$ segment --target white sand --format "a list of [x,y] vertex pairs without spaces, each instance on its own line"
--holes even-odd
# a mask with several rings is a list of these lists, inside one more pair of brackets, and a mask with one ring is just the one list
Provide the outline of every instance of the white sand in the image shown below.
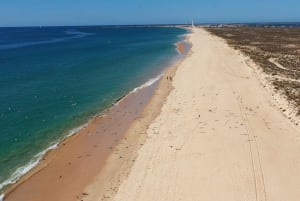
[[147,132],[148,138],[138,153],[137,159],[128,177],[121,185],[114,200],[118,201],[214,201],[300,201],[300,133],[297,127],[291,124],[276,108],[271,106],[271,101],[270,97],[259,83],[245,62],[245,58],[232,49],[228,47],[224,41],[216,37],[212,36],[202,29],[196,29],[191,36],[193,54],[182,63],[178,70],[173,82],[175,88],[170,94],[160,114],[151,125]]

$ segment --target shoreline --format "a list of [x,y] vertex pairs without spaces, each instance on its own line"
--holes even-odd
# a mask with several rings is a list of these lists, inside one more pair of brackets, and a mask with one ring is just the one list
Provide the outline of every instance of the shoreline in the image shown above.
[[[108,159],[104,168],[89,186],[84,190],[88,193],[79,198],[87,201],[100,200],[112,200],[122,182],[128,175],[138,156],[138,152],[148,138],[146,132],[153,120],[161,113],[161,109],[163,106],[171,91],[174,90],[172,78],[174,77],[179,67],[191,54],[191,49],[187,49],[188,51],[181,51],[181,54],[185,52],[186,56],[175,64],[167,68],[159,83],[155,93],[143,111],[142,117],[133,122],[130,127],[126,132],[123,140],[116,148],[114,153]],[[190,48],[192,45],[189,40],[189,34],[187,34],[186,41],[181,44],[188,42],[190,46],[185,48]],[[121,154],[123,159],[121,162],[119,159],[117,154]],[[132,150],[128,150],[128,146],[132,148]]]
[[[210,34],[203,29],[195,29],[195,33],[191,37],[193,54],[180,65],[173,80],[174,89],[170,93],[158,116],[151,123],[145,134],[146,140],[138,151],[138,155],[129,171],[125,172],[117,189],[113,189],[115,194],[106,197],[102,200],[126,201],[159,200],[211,200],[215,201],[230,200],[282,200],[297,201],[299,197],[300,175],[298,171],[300,167],[299,155],[300,151],[299,137],[300,133],[299,127],[293,127],[290,122],[269,100],[272,95],[267,93],[260,83],[252,69],[247,64],[247,59],[230,47],[221,39]],[[91,201],[94,199],[83,199],[87,201]]]
[[[132,118],[132,122],[134,122],[141,117],[142,112],[148,103],[152,98],[153,93],[155,92],[162,81],[164,77],[162,74],[154,78],[150,79],[145,83],[134,89],[127,94],[119,98],[117,98],[115,102],[113,102],[111,107],[98,114],[94,116],[85,124],[81,126],[74,129],[76,132],[70,134],[65,137],[60,141],[52,145],[54,148],[47,149],[46,153],[38,163],[36,166],[23,176],[15,183],[10,186],[4,191],[5,195],[4,200],[10,200],[12,196],[23,184],[27,182],[41,172],[46,168],[51,165],[51,161],[57,157],[56,155],[69,144],[74,142],[79,136],[86,135],[91,135],[89,129],[94,122],[100,121],[107,118],[112,119],[110,116],[112,111],[120,112],[116,109],[121,107],[131,101],[126,99],[133,99],[133,96],[135,96],[142,91],[144,91],[142,95],[138,95],[143,99],[141,103],[140,114],[135,114],[137,115]],[[112,146],[109,147],[110,151],[106,153],[107,157],[103,157],[102,162],[104,166],[100,168],[100,172],[105,165],[103,162],[107,160],[103,158],[106,158],[111,155],[120,142],[124,137],[126,135],[126,131],[130,126],[128,128],[124,128],[123,134],[116,141],[116,139],[112,142]],[[174,68],[172,67],[183,58],[177,58],[180,60],[169,66],[164,69],[164,72],[168,71],[169,68]],[[177,50],[183,55],[185,54],[181,49]],[[183,44],[185,41],[179,41],[178,44]],[[60,179],[64,176],[60,176],[59,175]],[[142,104],[143,100],[145,102]],[[128,106],[124,106],[125,108]]]
[[[299,141],[300,129],[292,124],[271,101],[272,95],[264,88],[259,79],[261,75],[248,65],[249,59],[232,48],[221,38],[215,36],[202,29],[195,29],[188,37],[192,45],[188,55],[176,64],[166,69],[164,74],[153,90],[153,95],[149,95],[149,102],[145,102],[138,116],[134,116],[128,128],[124,130],[124,134],[111,150],[109,157],[105,159],[101,170],[95,173],[83,188],[72,189],[73,195],[68,197],[68,188],[73,186],[75,181],[79,177],[85,177],[91,170],[81,169],[80,173],[73,175],[72,180],[64,181],[64,177],[55,179],[64,183],[62,191],[55,191],[57,198],[40,195],[40,200],[45,198],[57,201],[82,200],[87,201],[103,200],[107,201],[178,200],[211,200],[215,201],[228,200],[281,200],[298,201],[300,194],[298,187],[300,183],[300,160],[298,160],[300,152],[300,145]],[[120,121],[112,119],[114,127],[126,119],[120,117]],[[128,102],[134,105],[142,103],[140,99]],[[31,193],[42,193],[37,190],[22,195],[32,197]],[[121,106],[125,110],[127,106],[122,100],[117,106]],[[23,196],[20,201],[34,200]],[[53,189],[48,189],[49,195],[53,196]],[[83,159],[91,157],[84,155]],[[19,200],[15,197],[11,201]],[[56,154],[54,158],[60,157]]]
[[[27,172],[19,178],[16,182],[9,185],[4,190],[4,194],[0,194],[2,196],[2,200],[6,200],[10,193],[11,193],[17,188],[33,176],[41,171],[48,166],[48,165],[54,157],[56,151],[60,151],[61,148],[73,140],[79,136],[77,135],[82,135],[86,134],[89,126],[94,121],[100,120],[109,116],[112,111],[115,110],[118,105],[128,98],[128,96],[133,95],[144,89],[143,85],[149,83],[147,82],[135,88],[125,95],[118,98],[112,103],[112,106],[99,113],[91,117],[88,122],[80,126],[74,128],[70,130],[68,134],[61,139],[51,145],[43,151],[37,154],[39,157],[36,161],[33,161],[35,165]],[[151,94],[156,87],[158,79],[157,79],[155,82],[150,84],[146,90],[149,90]],[[161,76],[159,75],[156,77],[159,78]],[[20,168],[27,167],[27,165]],[[28,164],[31,164],[31,160]],[[112,117],[108,117],[109,119]],[[157,78],[152,78],[155,79]]]
[[[8,187],[4,192],[3,196],[5,201],[10,199],[11,194],[13,194],[18,188],[37,174],[45,169],[52,161],[56,156],[55,156],[57,152],[61,152],[62,148],[67,144],[71,143],[78,138],[84,135],[89,135],[90,133],[89,129],[92,125],[95,126],[97,121],[101,121],[103,119],[107,119],[105,120],[111,119],[113,115],[111,114],[113,110],[117,110],[120,104],[127,101],[127,97],[131,95],[135,95],[133,91],[133,94],[129,93],[119,98],[118,97],[118,101],[114,102],[111,107],[105,110],[99,114],[94,116],[85,124],[76,128],[76,132],[73,133],[64,137],[63,139],[46,149],[45,153],[42,158],[38,161],[37,165],[30,170],[24,175],[15,183]],[[122,139],[122,136],[120,136],[119,139],[115,139],[116,143],[110,142],[111,146],[109,147],[115,147],[117,143]],[[154,83],[152,87],[151,85],[148,90],[150,91],[149,93],[151,94],[157,84],[158,83]],[[109,152],[103,154],[107,155],[112,154]],[[102,162],[106,159],[102,158]],[[104,140],[107,141],[108,139]],[[100,132],[96,131],[98,133]],[[97,146],[99,145],[94,145]]]

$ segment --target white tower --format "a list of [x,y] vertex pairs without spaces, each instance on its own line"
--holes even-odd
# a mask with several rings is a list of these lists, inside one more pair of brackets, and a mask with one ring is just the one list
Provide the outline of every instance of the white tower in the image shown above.
[[192,20],[192,28],[194,28],[194,17]]

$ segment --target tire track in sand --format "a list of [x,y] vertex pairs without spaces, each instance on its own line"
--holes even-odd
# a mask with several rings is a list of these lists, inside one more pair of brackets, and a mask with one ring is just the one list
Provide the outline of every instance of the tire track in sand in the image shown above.
[[[254,133],[254,131],[251,125],[248,117],[247,112],[245,109],[247,107],[243,102],[243,101],[242,97],[238,91],[233,89],[232,83],[228,80],[227,79],[228,84],[230,87],[232,91],[232,93],[236,95],[237,101],[239,103],[239,107],[241,118],[243,122],[244,127],[246,131],[247,140],[249,145],[250,159],[251,159],[253,175],[254,183],[254,189],[255,193],[256,201],[267,201],[267,195],[265,181],[264,174],[261,162],[261,158],[258,144],[256,139],[257,137]],[[237,78],[241,78],[241,76],[237,75],[236,74],[233,70],[228,67],[230,65],[224,65],[227,72],[228,73],[229,73],[234,76],[233,77]]]

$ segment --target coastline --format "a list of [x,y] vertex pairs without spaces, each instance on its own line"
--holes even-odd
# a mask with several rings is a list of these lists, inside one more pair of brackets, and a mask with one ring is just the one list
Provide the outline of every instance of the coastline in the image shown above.
[[[161,200],[211,200],[215,201],[230,200],[284,200],[297,201],[300,195],[298,187],[300,183],[300,175],[298,171],[300,164],[298,157],[300,153],[300,146],[299,141],[300,131],[299,126],[293,126],[287,118],[269,101],[271,96],[261,84],[255,73],[247,64],[248,59],[227,45],[223,39],[210,34],[202,29],[195,29],[195,33],[191,34],[192,48],[192,55],[181,63],[173,80],[174,89],[170,93],[160,113],[151,123],[146,133],[146,140],[138,151],[138,155],[129,171],[125,172],[118,188],[112,190],[117,193],[103,198],[106,200],[122,201]],[[83,199],[89,201],[94,199]]]
[[[64,177],[55,179],[64,183],[64,188],[60,191],[56,191],[54,200],[82,200],[86,201],[105,200],[125,201],[130,200],[196,200],[200,199],[217,201],[226,200],[284,200],[297,201],[300,195],[298,188],[300,184],[299,162],[300,146],[299,140],[300,132],[299,127],[292,124],[271,101],[272,95],[261,84],[259,75],[249,65],[249,59],[232,48],[222,39],[210,34],[203,29],[195,29],[189,36],[192,46],[189,55],[172,67],[168,68],[153,91],[153,95],[149,96],[149,101],[143,105],[139,116],[135,117],[120,139],[111,150],[109,156],[100,170],[94,173],[89,181],[79,189],[72,187],[76,178],[87,174],[74,174],[71,181],[63,181]],[[68,197],[70,185],[75,194]],[[22,195],[29,196],[40,191],[33,191]],[[120,106],[125,102],[125,98],[115,105]],[[53,189],[49,189],[49,195],[53,196]],[[116,120],[112,119],[114,125],[119,124]],[[89,169],[79,172],[90,173]],[[83,158],[91,157],[84,154]],[[38,195],[44,200],[44,195]],[[141,103],[139,98],[136,103]],[[54,154],[54,158],[60,157]],[[121,117],[120,122],[125,120]]]
[[[130,127],[126,132],[125,137],[122,141],[116,148],[114,154],[110,155],[103,170],[96,176],[94,180],[84,191],[88,193],[79,198],[87,201],[98,200],[112,200],[116,194],[118,189],[121,184],[127,177],[138,156],[138,151],[144,144],[148,137],[147,134],[147,130],[154,119],[158,117],[165,102],[170,93],[174,89],[172,80],[182,62],[184,62],[191,55],[191,49],[187,49],[190,47],[186,47],[185,51],[181,50],[180,53],[186,53],[186,57],[175,64],[166,69],[153,96],[143,111],[142,117],[133,122]],[[189,42],[189,34],[187,34],[187,42]],[[118,159],[120,154],[122,156],[122,160]]]
[[[62,140],[58,142],[46,149],[45,153],[35,166],[24,175],[15,183],[8,187],[8,188],[5,192],[5,200],[10,200],[10,195],[20,188],[23,184],[29,181],[34,177],[41,172],[46,168],[53,163],[60,163],[66,160],[63,158],[59,161],[54,161],[58,154],[62,157],[71,155],[68,150],[75,151],[77,149],[85,149],[86,143],[87,142],[82,142],[82,148],[80,144],[82,140],[86,141],[90,135],[102,135],[107,126],[111,131],[112,125],[108,125],[108,121],[114,119],[116,114],[123,110],[123,116],[127,115],[127,119],[126,124],[133,120],[139,117],[138,111],[142,110],[144,104],[140,104],[135,101],[134,103],[139,106],[136,110],[136,114],[129,114],[133,108],[125,109],[130,101],[136,97],[136,93],[140,90],[136,88],[125,96],[121,97],[109,108],[102,113],[93,117],[85,124],[77,128],[73,129],[75,132],[71,131],[69,135],[65,136]],[[98,142],[95,142],[94,148],[101,146],[105,146],[107,142],[108,150],[102,148],[102,153],[98,155],[100,160],[100,164],[104,162],[107,156],[112,152],[112,148],[116,146],[122,138],[124,133],[126,129],[126,125],[123,125],[124,127],[116,129],[115,133],[110,135],[116,135],[115,139],[108,136],[101,136]],[[157,83],[152,83],[153,85],[148,87],[146,91],[140,97],[141,102],[145,101],[145,105],[146,104],[150,96],[155,89]],[[41,183],[37,182],[33,185],[29,184],[30,187],[33,187],[33,193],[38,187],[34,185],[38,185]],[[84,157],[82,154],[78,154],[78,158]],[[54,171],[50,173],[45,174],[55,175]],[[70,148],[66,146],[70,144],[74,145]],[[101,128],[96,128],[97,125],[101,125]],[[90,154],[86,154],[85,156],[90,156]],[[69,161],[68,163],[70,166],[71,164]],[[99,142],[99,141],[103,140],[103,142]],[[44,183],[50,183],[48,181]],[[25,186],[29,186],[26,183]],[[131,116],[129,119],[128,115]],[[78,144],[74,146],[75,143]]]
[[[44,188],[39,185],[39,182],[33,181],[35,178],[42,179],[44,183],[49,183],[48,181],[44,181],[46,177],[44,176],[44,180],[40,175],[56,175],[59,181],[65,180],[64,174],[70,174],[62,171],[59,176],[54,173],[59,167],[52,168],[52,173],[44,173],[47,169],[51,169],[53,162],[63,166],[61,163],[65,163],[68,165],[76,166],[75,162],[66,162],[63,152],[68,152],[70,144],[73,145],[77,143],[77,148],[82,149],[79,144],[83,144],[82,140],[89,141],[88,138],[93,138],[90,136],[100,135],[101,131],[105,133],[106,129],[103,126],[106,122],[119,120],[118,125],[123,124],[123,128],[119,128],[112,134],[117,136],[113,139],[108,133],[106,137],[101,136],[99,141],[103,141],[101,145],[94,145],[91,150],[101,146],[105,147],[107,148],[101,148],[101,156],[97,158],[97,162],[94,166],[102,165],[101,168],[94,168],[93,172],[101,172],[105,164],[108,157],[113,154],[113,153],[126,137],[126,130],[130,129],[132,124],[138,120],[144,112],[144,108],[147,107],[149,101],[152,101],[152,95],[156,92],[163,81],[165,74],[169,74],[169,70],[178,64],[174,64],[166,68],[164,75],[158,75],[156,78],[151,79],[146,83],[134,89],[126,95],[117,99],[111,108],[107,109],[102,113],[93,117],[87,124],[75,129],[75,132],[67,136],[61,141],[58,143],[53,145],[53,149],[51,148],[46,153],[36,167],[31,170],[16,183],[10,186],[5,192],[5,196],[4,200],[12,200],[22,198],[22,200],[30,199],[29,194],[33,194]],[[88,182],[84,182],[80,187],[76,189],[77,191],[90,184],[91,178],[95,176],[90,176],[90,180]],[[86,157],[91,157],[93,154],[88,153],[84,156],[77,151],[78,159]],[[185,49],[181,44],[178,50],[181,54],[184,54]],[[111,122],[110,126],[107,126],[107,130],[111,130],[115,122]],[[127,120],[125,120],[117,113],[121,113],[122,111]],[[86,173],[84,168],[76,173]],[[50,194],[59,194],[54,191]],[[53,201],[53,196],[48,198]],[[176,45],[183,43],[184,42],[178,42]],[[69,183],[73,181],[69,180],[69,182],[65,181],[64,182]],[[135,105],[140,105],[136,109]],[[44,199],[45,194],[37,196],[43,196]],[[131,115],[130,119],[126,116]],[[86,144],[91,142],[83,142]],[[66,200],[64,196],[62,200]],[[50,195],[49,189],[47,191]],[[26,187],[31,186],[29,189]]]

